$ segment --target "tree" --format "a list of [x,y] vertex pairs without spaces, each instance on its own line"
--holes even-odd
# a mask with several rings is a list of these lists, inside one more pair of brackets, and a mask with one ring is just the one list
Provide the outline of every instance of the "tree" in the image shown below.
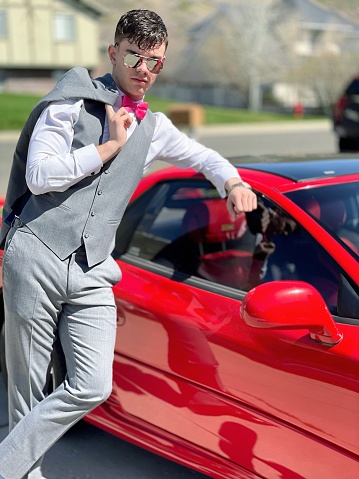
[[290,41],[296,28],[294,22],[293,5],[290,0],[261,0],[240,0],[230,4],[222,4],[215,10],[213,14],[197,24],[189,33],[188,45],[181,58],[178,58],[172,73],[174,81],[180,84],[190,84],[203,88],[229,88],[231,97],[238,95],[238,103],[243,103],[243,98],[247,98],[245,104],[252,110],[259,110],[261,106],[261,95],[263,87],[271,83],[287,69],[290,62],[292,41]]
[[225,41],[229,46],[235,67],[228,74],[240,84],[247,93],[249,110],[257,111],[261,109],[262,101],[262,91],[264,86],[281,77],[290,64],[293,42],[298,26],[295,20],[295,13],[292,3],[279,0],[242,0],[237,5],[238,15],[232,18],[232,26],[226,30]]

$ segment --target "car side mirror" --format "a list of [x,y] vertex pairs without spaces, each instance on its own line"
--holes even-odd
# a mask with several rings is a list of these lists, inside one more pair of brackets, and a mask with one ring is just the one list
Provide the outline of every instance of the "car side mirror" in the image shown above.
[[247,293],[243,300],[240,310],[241,317],[246,324],[254,328],[278,330],[290,330],[309,329],[310,336],[313,340],[330,345],[338,344],[342,340],[342,335],[338,329],[323,299],[317,290],[308,283],[300,281],[273,281],[258,286]]

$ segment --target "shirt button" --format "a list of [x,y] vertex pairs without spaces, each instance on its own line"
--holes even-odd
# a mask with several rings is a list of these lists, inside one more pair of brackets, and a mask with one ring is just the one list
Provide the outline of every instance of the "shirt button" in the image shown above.
[[84,236],[86,238],[88,238],[90,236],[87,232]]
[[95,175],[95,172],[91,172],[91,175]]

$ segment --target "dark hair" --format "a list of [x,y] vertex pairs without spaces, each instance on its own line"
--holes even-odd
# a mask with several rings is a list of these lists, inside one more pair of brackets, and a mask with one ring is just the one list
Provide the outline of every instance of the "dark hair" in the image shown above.
[[115,33],[115,42],[119,44],[122,40],[126,39],[131,43],[135,44],[142,50],[151,50],[165,43],[167,49],[168,41],[168,35],[166,27],[161,17],[154,12],[142,9],[137,10],[132,10],[124,14],[120,19],[117,25]]

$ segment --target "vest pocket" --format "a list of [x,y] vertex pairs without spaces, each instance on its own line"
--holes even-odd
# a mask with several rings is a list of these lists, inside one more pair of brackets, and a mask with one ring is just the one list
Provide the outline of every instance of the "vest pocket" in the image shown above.
[[60,201],[56,198],[55,198],[53,194],[47,193],[45,193],[40,196],[41,198],[55,206],[60,208],[66,211],[71,211],[71,208],[63,203],[64,202],[60,200]]
[[113,225],[118,226],[120,223],[122,219],[122,215],[119,219],[110,219],[106,222],[110,225],[113,226]]

